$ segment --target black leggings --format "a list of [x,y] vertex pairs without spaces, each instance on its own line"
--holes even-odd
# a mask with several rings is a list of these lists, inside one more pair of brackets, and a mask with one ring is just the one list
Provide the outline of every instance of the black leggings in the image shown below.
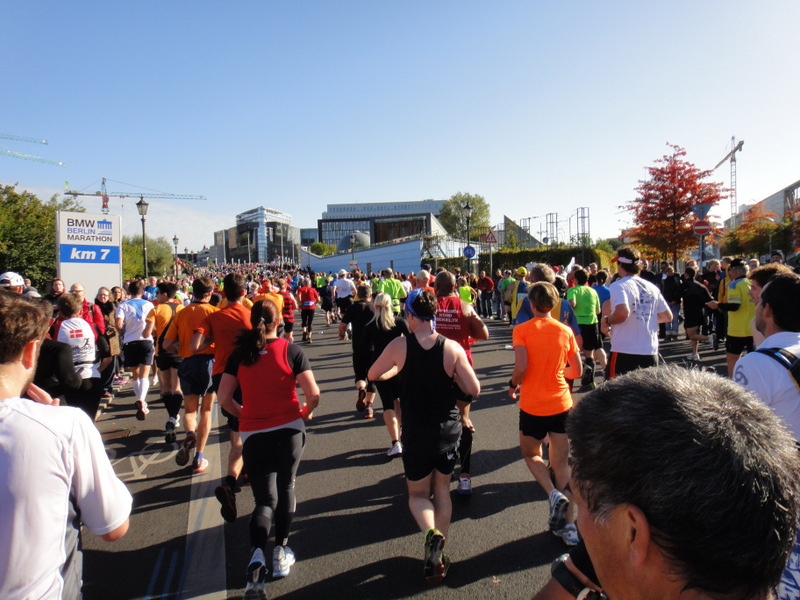
[[312,322],[314,317],[315,309],[301,309],[301,316],[302,328],[311,334],[312,328]]
[[273,431],[258,433],[248,437],[243,446],[244,467],[250,482],[256,505],[251,517],[249,526],[251,547],[265,549],[273,520],[275,524],[275,545],[286,545],[296,508],[295,479],[305,443],[305,433],[296,429],[284,428]]

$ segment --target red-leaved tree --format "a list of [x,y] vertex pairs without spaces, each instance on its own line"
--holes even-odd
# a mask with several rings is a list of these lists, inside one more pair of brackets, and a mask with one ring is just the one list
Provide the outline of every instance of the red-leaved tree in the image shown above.
[[711,170],[701,171],[692,163],[685,160],[686,152],[683,147],[667,143],[673,152],[655,161],[656,165],[648,168],[649,179],[640,182],[636,190],[638,197],[621,208],[630,209],[634,215],[633,239],[639,244],[653,248],[675,261],[689,249],[698,245],[699,239],[693,232],[692,226],[696,220],[692,212],[692,207],[699,204],[718,204],[724,197],[722,183],[705,181],[713,174]]

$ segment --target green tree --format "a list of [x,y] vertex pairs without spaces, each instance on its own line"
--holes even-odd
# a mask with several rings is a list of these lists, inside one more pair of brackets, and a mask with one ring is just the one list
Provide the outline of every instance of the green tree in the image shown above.
[[85,212],[84,208],[73,198],[60,199],[55,195],[47,202],[26,191],[17,193],[15,186],[0,187],[0,272],[11,270],[31,279],[34,285],[41,286],[56,274],[56,212],[60,210],[76,212]]
[[[160,277],[166,275],[173,275],[173,262],[172,245],[165,237],[153,238],[147,236],[147,256],[148,274]],[[123,278],[144,277],[142,246],[142,235],[129,237],[124,235],[122,243],[122,256]]]
[[466,220],[464,216],[464,207],[468,202],[472,210],[470,221],[471,239],[476,239],[477,234],[476,229],[481,228],[485,229],[490,227],[490,207],[487,201],[480,195],[458,192],[445,202],[438,218],[448,233],[454,237],[461,239],[466,238]]
[[331,247],[327,244],[323,242],[315,242],[310,245],[310,252],[318,256],[323,256],[331,254]]

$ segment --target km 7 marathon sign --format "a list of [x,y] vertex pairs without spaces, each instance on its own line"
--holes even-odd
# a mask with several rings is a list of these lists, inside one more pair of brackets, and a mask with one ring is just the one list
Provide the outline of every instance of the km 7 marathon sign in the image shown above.
[[122,237],[120,216],[59,211],[56,226],[58,274],[68,288],[74,283],[80,283],[85,286],[87,299],[92,299],[100,286],[110,287],[121,283],[121,245]]

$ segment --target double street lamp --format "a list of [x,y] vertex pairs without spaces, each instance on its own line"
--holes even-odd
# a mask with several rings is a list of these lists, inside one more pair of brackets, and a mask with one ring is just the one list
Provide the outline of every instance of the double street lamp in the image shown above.
[[148,278],[147,253],[145,218],[149,205],[141,195],[140,201],[136,203],[137,211],[141,217],[142,227],[142,253],[143,257],[144,279]]

